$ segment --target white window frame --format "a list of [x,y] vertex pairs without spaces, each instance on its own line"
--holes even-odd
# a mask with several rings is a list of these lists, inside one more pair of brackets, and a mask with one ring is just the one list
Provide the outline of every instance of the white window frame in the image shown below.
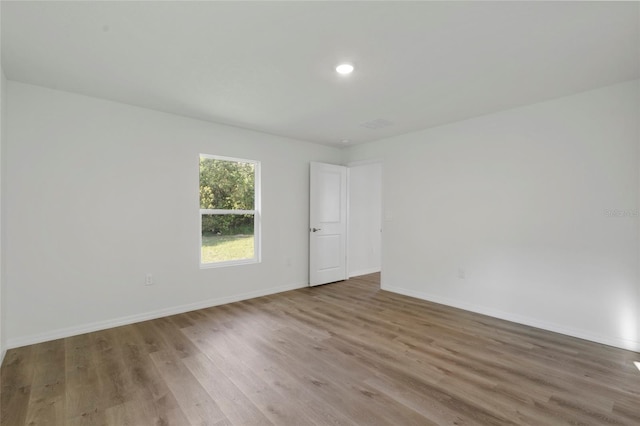
[[[249,163],[254,165],[254,210],[213,209],[199,209],[199,255],[200,269],[205,269],[231,266],[252,264],[261,262],[261,184],[260,161],[239,158],[205,154],[200,153],[198,159],[198,182],[200,185],[200,177],[199,170],[200,158],[212,159],[233,162]],[[202,261],[202,216],[212,214],[218,215],[233,214],[243,215],[244,214],[254,214],[254,258],[204,263]],[[200,204],[200,200],[198,195],[198,207]]]

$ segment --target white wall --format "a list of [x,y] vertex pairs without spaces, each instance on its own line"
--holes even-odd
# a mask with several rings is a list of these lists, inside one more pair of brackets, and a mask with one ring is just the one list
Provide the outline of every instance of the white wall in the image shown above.
[[640,350],[638,257],[639,145],[638,118],[640,114],[639,80],[592,91],[350,148],[347,152],[348,161],[383,159],[383,169],[383,288],[612,345]]
[[[6,93],[7,81],[1,66],[0,68],[0,212],[2,211],[2,187],[4,179],[1,178],[3,172],[2,167],[3,158],[2,157],[3,146],[6,140],[6,122],[5,118],[6,110]],[[4,293],[4,281],[3,277],[4,271],[3,264],[4,254],[2,248],[3,233],[2,232],[2,224],[3,218],[0,213],[0,364],[2,363],[6,350],[6,336],[5,329],[6,323],[4,316],[6,311],[3,306],[5,302]]]
[[348,259],[349,277],[372,273],[380,271],[381,263],[381,190],[382,168],[380,163],[369,163],[349,166],[349,224],[348,247]]
[[[9,81],[8,138],[4,146],[5,168],[4,208],[6,260],[6,314],[8,347],[12,347],[174,312],[304,286],[308,283],[308,161],[341,162],[340,150],[101,100]],[[198,156],[199,152],[262,161],[262,264],[199,270]],[[144,287],[145,273],[153,273],[157,285]]]
[[[639,81],[635,81],[351,148],[344,151],[9,81],[8,85],[8,114],[2,140],[2,238],[4,247],[3,300],[4,349],[117,324],[305,285],[307,280],[308,222],[308,161],[339,163],[383,159],[384,232],[383,236],[383,288],[610,344],[640,350],[640,287],[638,279],[640,229],[637,215],[640,188]],[[198,156],[200,152],[261,160],[263,180],[263,264],[240,267],[200,270],[198,266]],[[154,273],[156,286],[143,287],[146,272]],[[605,211],[624,212],[623,217],[606,216]],[[461,268],[466,278],[457,277]]]

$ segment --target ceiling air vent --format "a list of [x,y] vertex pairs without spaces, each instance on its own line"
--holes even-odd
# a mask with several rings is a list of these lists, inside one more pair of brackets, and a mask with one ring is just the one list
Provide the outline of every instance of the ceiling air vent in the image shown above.
[[371,121],[360,124],[361,127],[364,127],[370,129],[380,129],[386,127],[387,127],[393,124],[394,123],[388,120],[379,118]]

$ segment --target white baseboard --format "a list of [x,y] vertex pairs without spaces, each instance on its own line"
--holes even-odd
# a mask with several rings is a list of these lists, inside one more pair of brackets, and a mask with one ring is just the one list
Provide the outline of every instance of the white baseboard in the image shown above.
[[599,335],[576,329],[523,316],[455,300],[413,290],[383,284],[380,289],[416,298],[473,312],[508,321],[534,327],[553,332],[590,341],[623,349],[640,352],[640,342],[631,340]]
[[379,272],[382,270],[378,267],[376,268],[372,268],[350,272],[349,271],[348,277],[350,278]]
[[48,332],[30,335],[16,338],[8,339],[6,348],[3,348],[3,358],[5,350],[73,336],[106,329],[135,323],[206,308],[235,302],[269,295],[301,288],[307,287],[308,283],[287,285],[230,296],[206,300],[194,303],[181,305],[118,318],[54,330]]

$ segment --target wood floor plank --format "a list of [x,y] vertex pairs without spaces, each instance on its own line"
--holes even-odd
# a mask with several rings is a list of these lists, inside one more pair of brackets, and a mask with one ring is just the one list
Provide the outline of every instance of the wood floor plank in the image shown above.
[[[250,335],[256,335],[256,343],[267,353],[268,359],[282,358],[283,365],[300,367],[291,369],[291,371],[304,373],[298,378],[315,386],[315,393],[322,395],[323,401],[333,407],[340,408],[349,414],[351,423],[360,421],[369,424],[389,424],[395,422],[406,425],[415,424],[429,424],[424,418],[405,406],[399,407],[397,401],[393,400],[369,387],[364,381],[372,372],[342,358],[338,363],[317,353],[323,348],[320,343],[290,327],[269,328],[261,318],[250,324],[241,324],[233,330],[243,340],[248,340]],[[327,372],[331,373],[333,380],[326,380]],[[348,394],[349,398],[343,396]]]
[[168,394],[156,400],[133,400],[117,406],[111,407],[105,410],[105,422],[110,425],[129,426],[190,425],[190,423],[179,406],[172,394]]
[[65,339],[65,381],[66,417],[69,419],[75,419],[74,422],[78,424],[83,424],[84,419],[88,416],[96,417],[98,412],[104,413],[98,409],[103,405],[97,392],[98,386],[98,375],[93,356],[93,345],[90,334],[84,334]]
[[[311,340],[289,328],[268,331],[261,328],[261,322],[233,328],[240,342],[247,340],[248,336],[254,334],[257,339],[253,346],[259,346],[263,357],[275,361],[281,371],[288,368],[297,382],[311,390],[316,395],[320,397],[322,403],[327,404],[346,415],[349,424],[360,422],[372,425],[377,424],[388,424],[393,421],[408,425],[413,424],[425,424],[424,418],[417,419],[416,413],[403,407],[399,410],[394,401],[389,400],[386,396],[377,394],[374,389],[370,389],[362,380],[369,374],[363,374],[356,369],[348,370],[333,362],[328,362],[316,355],[316,347]],[[334,375],[332,380],[327,380],[327,371]],[[280,372],[276,379],[280,379],[284,375]]]
[[226,419],[226,417],[216,402],[210,398],[206,392],[191,373],[184,365],[181,360],[175,354],[168,351],[159,351],[150,354],[150,358],[162,375],[185,416],[191,424],[205,426],[214,425]]
[[21,425],[25,423],[26,417],[28,410],[35,367],[34,362],[34,356],[37,351],[36,346],[29,346],[11,350],[6,353],[3,363],[3,367],[0,373],[1,388],[0,389],[0,424],[5,425]]
[[154,364],[150,361],[148,347],[145,343],[145,338],[139,331],[135,325],[131,325],[117,328],[116,333],[126,374],[129,376],[135,400],[156,400],[170,393],[170,391]]
[[48,426],[66,425],[65,371],[65,349],[63,340],[55,340],[38,345],[35,349],[34,360],[34,378],[32,382],[29,404],[26,419],[26,423],[31,426],[43,425]]
[[640,362],[640,353],[626,351],[380,290],[377,273],[339,283],[296,290],[10,350],[1,369],[0,422],[1,426],[46,425],[84,426],[299,425],[575,425],[640,425],[640,373],[632,362]]
[[90,334],[91,348],[93,363],[97,376],[97,389],[99,403],[98,408],[102,410],[122,404],[135,397],[134,388],[131,379],[127,373],[126,366],[122,358],[122,348],[119,344],[118,339],[118,329],[112,329],[110,330],[105,330]]
[[207,334],[193,327],[183,330],[196,341],[199,347],[219,368],[226,376],[255,406],[266,417],[273,423],[279,425],[305,425],[326,424],[315,422],[299,403],[300,386],[290,381],[286,374],[282,373],[276,381],[271,381],[269,372],[272,368],[272,361],[266,358],[259,361],[257,366],[243,356],[243,346],[234,344],[232,339],[222,331],[223,327],[219,329],[209,329]]
[[203,354],[200,353],[183,360],[185,365],[207,392],[217,403],[231,424],[244,425],[274,425],[238,388],[233,382],[226,377],[210,359]]

